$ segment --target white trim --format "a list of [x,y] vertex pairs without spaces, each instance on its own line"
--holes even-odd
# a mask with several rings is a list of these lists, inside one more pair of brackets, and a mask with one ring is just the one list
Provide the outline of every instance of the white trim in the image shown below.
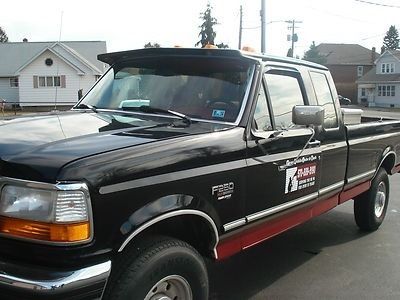
[[289,202],[284,203],[280,205],[255,213],[252,214],[246,217],[247,221],[250,222],[263,218],[282,211],[307,202],[317,199],[318,195],[318,191],[308,195],[294,200]]
[[228,231],[229,231],[235,228],[240,227],[246,224],[246,218],[242,218],[228,223],[224,225],[223,226],[225,232]]
[[373,177],[374,179],[377,174],[379,170],[386,158],[390,155],[394,155],[394,164],[391,169],[391,170],[396,166],[397,156],[395,152],[394,151],[390,151],[386,153],[382,158],[379,165],[378,166],[374,175]]
[[169,212],[159,216],[145,223],[139,227],[127,237],[120,247],[118,252],[122,252],[123,250],[134,237],[148,228],[157,223],[170,218],[185,215],[196,215],[201,217],[208,221],[212,228],[215,236],[215,244],[213,248],[213,253],[216,260],[218,257],[216,247],[219,242],[219,236],[217,228],[214,221],[210,216],[205,213],[201,211],[189,209],[180,210]]
[[56,46],[57,45],[61,47],[72,55],[79,59],[81,62],[89,68],[98,73],[99,74],[104,74],[99,69],[84,58],[76,51],[73,49],[62,43],[57,43],[53,45],[52,44],[52,48]]
[[344,181],[341,181],[334,184],[327,186],[323,188],[319,189],[319,196],[326,194],[335,190],[343,187],[344,185]]
[[373,169],[373,170],[368,171],[352,177],[350,177],[347,179],[347,183],[350,184],[367,178],[370,179],[371,175],[375,174],[376,170],[377,169]]

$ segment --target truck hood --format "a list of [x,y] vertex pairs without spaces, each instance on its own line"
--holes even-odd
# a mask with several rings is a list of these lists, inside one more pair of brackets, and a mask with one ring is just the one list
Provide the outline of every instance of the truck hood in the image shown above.
[[52,114],[20,118],[0,123],[0,175],[23,179],[50,182],[54,182],[60,169],[65,165],[76,160],[90,156],[114,150],[184,135],[209,132],[215,130],[214,125],[207,123],[195,123],[188,127],[174,127],[167,124],[172,120],[164,119],[165,123],[143,122],[143,126],[139,126],[117,121],[108,114],[70,111],[58,114]]

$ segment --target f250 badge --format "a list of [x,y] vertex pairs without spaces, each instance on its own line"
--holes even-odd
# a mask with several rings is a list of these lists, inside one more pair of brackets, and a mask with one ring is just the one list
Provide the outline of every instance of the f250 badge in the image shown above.
[[231,198],[233,193],[234,193],[234,183],[232,182],[227,182],[229,183],[219,184],[221,185],[212,186],[211,191],[212,189],[212,196],[216,196],[218,201],[219,200],[229,199]]

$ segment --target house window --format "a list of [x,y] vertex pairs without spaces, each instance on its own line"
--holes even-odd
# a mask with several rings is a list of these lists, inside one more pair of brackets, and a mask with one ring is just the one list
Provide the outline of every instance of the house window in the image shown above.
[[358,77],[362,77],[363,75],[363,66],[358,66],[357,69],[357,75]]
[[10,80],[10,87],[16,88],[19,87],[19,78],[17,77],[11,77]]
[[54,86],[59,87],[61,86],[61,83],[60,76],[55,76],[54,79]]
[[33,76],[33,87],[35,88],[39,88],[50,87],[50,88],[54,87],[58,87],[65,88],[66,86],[66,78],[65,74],[60,76]]
[[394,63],[382,63],[381,66],[381,73],[394,73],[395,71],[395,67]]
[[378,88],[378,96],[391,97],[395,97],[395,86],[393,85],[379,85]]
[[41,76],[37,79],[39,79],[39,87],[45,87],[46,85],[45,77]]
[[365,97],[366,95],[366,89],[365,88],[361,88],[361,97]]
[[46,85],[49,87],[53,87],[53,77],[46,77]]

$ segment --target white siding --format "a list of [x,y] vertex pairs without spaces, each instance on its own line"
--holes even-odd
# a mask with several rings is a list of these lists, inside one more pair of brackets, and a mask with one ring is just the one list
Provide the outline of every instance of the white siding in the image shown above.
[[94,84],[96,81],[96,77],[93,75],[88,75],[86,76],[82,76],[80,85],[83,90],[83,95],[85,95],[90,89]]
[[[383,107],[400,107],[400,86],[399,84],[389,83],[383,83],[381,84],[376,84],[375,94],[375,98],[374,101],[376,106]],[[378,96],[378,85],[387,85],[391,86],[394,85],[395,87],[395,96]]]
[[[95,81],[95,75],[78,75],[76,70],[65,62],[49,51],[46,51],[30,64],[21,71],[19,79],[20,91],[19,90],[21,106],[28,106],[51,105],[55,102],[57,94],[57,104],[66,104],[64,105],[75,103],[78,99],[78,90],[82,88],[86,92]],[[42,87],[34,88],[33,83],[33,76],[57,76],[66,75],[66,88],[57,87]],[[52,66],[45,65],[45,60],[50,57],[54,62]]]
[[[377,74],[382,74],[382,63],[393,63],[395,67],[394,73],[400,73],[400,64],[399,60],[392,55],[388,53],[386,53],[379,58],[377,62],[376,69]],[[386,72],[385,74],[387,74]]]
[[18,102],[19,98],[19,91],[18,87],[10,87],[10,78],[0,78],[0,98],[7,100],[9,102]]

